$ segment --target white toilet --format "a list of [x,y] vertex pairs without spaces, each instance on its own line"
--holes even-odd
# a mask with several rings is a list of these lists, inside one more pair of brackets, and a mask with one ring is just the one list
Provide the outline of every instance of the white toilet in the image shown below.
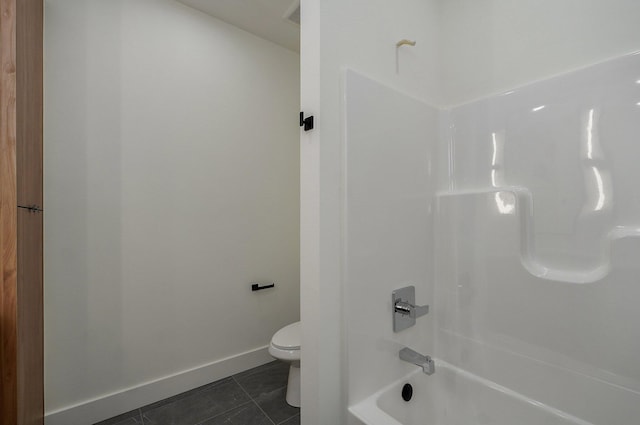
[[273,335],[269,348],[270,355],[277,359],[290,364],[287,389],[286,396],[286,400],[289,405],[300,408],[300,322],[296,322],[282,328]]

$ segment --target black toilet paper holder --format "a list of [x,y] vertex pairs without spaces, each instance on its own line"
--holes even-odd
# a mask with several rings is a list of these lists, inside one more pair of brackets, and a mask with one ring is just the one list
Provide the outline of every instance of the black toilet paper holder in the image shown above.
[[252,283],[251,287],[252,291],[257,291],[261,290],[275,287],[275,284],[273,283],[260,285],[259,283]]

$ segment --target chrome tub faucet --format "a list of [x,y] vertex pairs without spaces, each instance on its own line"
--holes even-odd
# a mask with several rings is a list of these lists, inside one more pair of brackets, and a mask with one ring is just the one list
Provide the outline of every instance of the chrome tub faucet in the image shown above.
[[422,355],[407,347],[405,347],[399,351],[399,356],[401,360],[408,362],[421,367],[424,373],[428,375],[432,375],[435,371],[435,363],[433,359],[429,356]]

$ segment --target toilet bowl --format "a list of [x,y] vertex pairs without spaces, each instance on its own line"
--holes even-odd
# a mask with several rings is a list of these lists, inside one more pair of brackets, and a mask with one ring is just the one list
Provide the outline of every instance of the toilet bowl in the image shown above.
[[300,407],[300,322],[296,322],[282,328],[273,335],[269,348],[270,355],[277,359],[289,364],[289,371],[286,395],[286,400],[289,405],[296,407]]

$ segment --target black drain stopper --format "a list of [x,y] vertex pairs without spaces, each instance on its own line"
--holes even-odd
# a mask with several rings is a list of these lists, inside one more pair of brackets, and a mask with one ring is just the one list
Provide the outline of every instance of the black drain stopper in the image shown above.
[[406,402],[410,401],[413,395],[413,390],[412,385],[407,383],[403,386],[402,391],[402,397],[405,402]]

